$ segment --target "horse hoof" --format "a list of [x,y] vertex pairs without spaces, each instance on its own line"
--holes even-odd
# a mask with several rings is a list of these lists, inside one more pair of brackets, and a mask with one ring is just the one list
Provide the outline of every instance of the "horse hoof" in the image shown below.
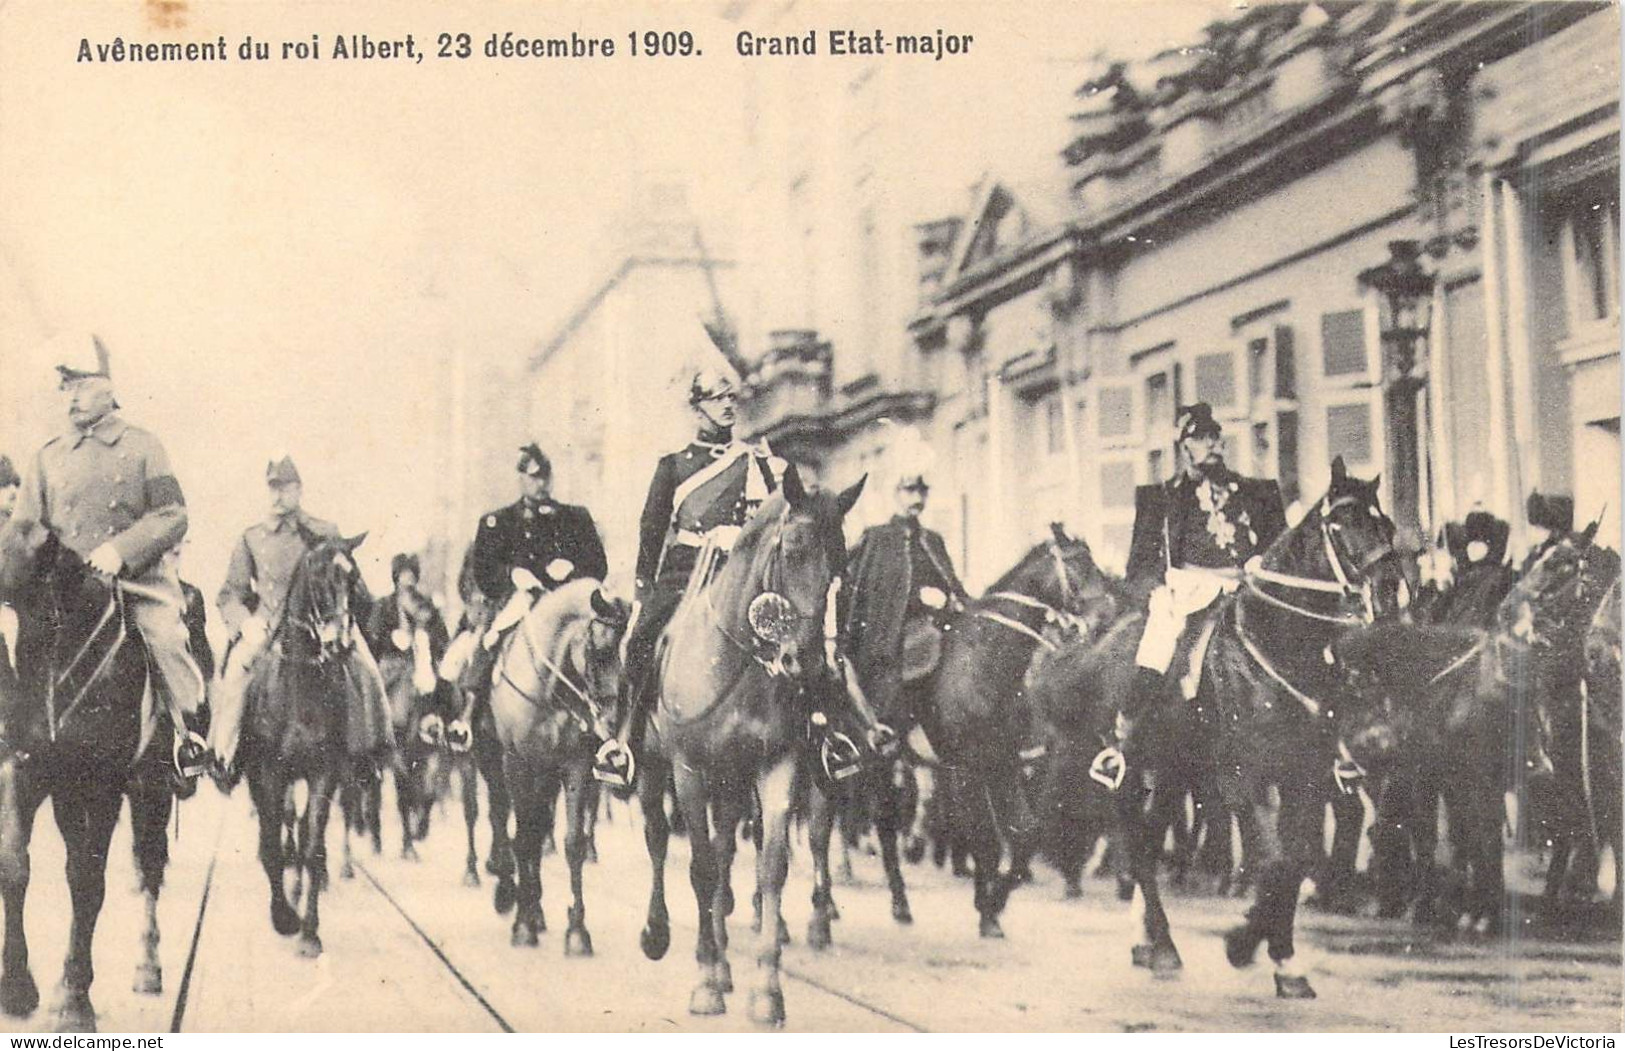
[[1005,935],[997,918],[985,916],[980,919],[979,931],[980,936],[985,939],[1003,939]]
[[651,922],[642,931],[640,939],[642,951],[648,960],[657,961],[663,958],[669,948],[670,942],[670,927],[664,923],[656,924]]
[[510,879],[501,878],[495,888],[493,896],[493,906],[496,913],[503,916],[512,910],[516,903],[516,889],[514,884]]
[[539,933],[536,927],[523,921],[516,921],[512,927],[510,942],[511,946],[517,948],[530,948],[539,946]]
[[350,862],[346,861],[341,867],[339,873],[341,880],[349,881],[354,880],[356,875],[354,867]]
[[463,886],[470,888],[478,888],[481,884],[479,875],[475,867],[471,866],[464,873],[462,881]]
[[714,1016],[724,1014],[726,1009],[722,992],[707,981],[696,987],[691,995],[688,1013],[698,1016]]
[[733,992],[735,988],[732,975],[731,965],[727,959],[721,959],[715,964],[713,974],[712,983],[718,991],[724,994]]
[[567,932],[565,943],[565,956],[590,957],[594,955],[592,940],[589,932],[583,928],[573,928]]
[[77,991],[64,991],[62,1000],[55,1010],[55,1027],[58,1032],[69,1033],[73,1032],[92,1033],[97,1032],[96,1014],[86,990]]
[[1281,999],[1307,1000],[1314,999],[1318,996],[1306,977],[1295,976],[1275,974],[1276,996]]
[[1133,899],[1135,888],[1135,883],[1131,880],[1118,879],[1117,884],[1116,893],[1117,899],[1121,902],[1128,902]]
[[39,994],[37,986],[31,974],[25,971],[20,977],[7,976],[0,980],[0,1009],[7,1015],[13,1017],[25,1017],[30,1015],[37,1009],[39,1002]]
[[778,930],[777,939],[780,946],[786,946],[792,943],[792,939],[787,924],[782,917],[778,921]]
[[1176,948],[1172,944],[1161,945],[1139,944],[1131,949],[1131,959],[1133,966],[1150,970],[1153,974],[1168,975],[1180,971],[1183,966],[1182,960]]
[[160,965],[143,963],[136,968],[132,989],[136,994],[152,996],[161,994],[163,990],[162,971]]
[[909,925],[913,923],[913,918],[910,907],[907,901],[893,902],[891,913],[895,922],[904,925]]
[[832,936],[828,918],[815,916],[808,924],[807,939],[808,946],[815,950],[825,950],[832,944]]
[[765,989],[753,989],[750,996],[749,1015],[752,1021],[759,1025],[780,1029],[785,1024],[786,1018],[783,994],[781,990]]
[[926,845],[923,839],[916,837],[910,837],[903,851],[905,860],[910,864],[919,864],[924,858],[926,851]]
[[271,910],[271,921],[273,928],[279,935],[288,936],[298,933],[301,923],[298,913],[284,900],[279,899],[272,901]]
[[318,935],[310,934],[301,937],[297,945],[297,952],[303,959],[314,959],[320,956],[323,950],[322,943]]
[[1262,938],[1245,924],[1227,931],[1224,937],[1226,956],[1231,966],[1239,969],[1252,965]]
[[409,841],[403,845],[401,853],[401,860],[416,862],[420,860],[419,855]]
[[1083,888],[1080,880],[1076,878],[1067,879],[1063,895],[1063,900],[1077,900],[1083,897]]

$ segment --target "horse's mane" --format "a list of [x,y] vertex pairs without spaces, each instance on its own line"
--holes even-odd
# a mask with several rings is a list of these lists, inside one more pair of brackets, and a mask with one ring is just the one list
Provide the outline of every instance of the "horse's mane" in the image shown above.
[[[567,583],[541,597],[525,617],[524,628],[534,642],[556,647],[560,645],[569,628],[582,621],[590,621],[596,616],[591,603],[592,596],[599,587],[599,581],[583,578]],[[550,659],[555,655],[548,653]]]

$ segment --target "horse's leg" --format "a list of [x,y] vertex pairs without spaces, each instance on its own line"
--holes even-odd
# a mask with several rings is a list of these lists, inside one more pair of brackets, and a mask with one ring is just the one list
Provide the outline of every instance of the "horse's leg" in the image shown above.
[[540,903],[540,847],[543,818],[541,812],[544,797],[550,799],[540,771],[527,759],[510,752],[504,758],[504,779],[511,797],[515,819],[515,835],[512,848],[517,870],[516,909],[509,942],[516,947],[533,947],[539,944],[539,934],[544,929]]
[[997,833],[993,803],[979,772],[961,769],[953,776],[954,812],[961,822],[955,831],[962,835],[970,854],[973,867],[973,904],[979,915],[979,934],[985,938],[1003,938],[1003,933],[998,918],[1002,907],[999,901],[999,868],[1003,849]]
[[1352,912],[1357,855],[1364,822],[1364,808],[1358,793],[1337,791],[1333,794],[1330,804],[1333,827],[1333,839],[1330,851],[1315,870],[1316,894],[1311,900],[1317,907],[1330,912]]
[[832,944],[831,927],[832,893],[829,860],[831,841],[835,818],[835,803],[815,781],[809,789],[807,831],[813,871],[812,914],[808,924],[807,942],[810,947],[818,951],[827,948]]
[[67,850],[67,878],[73,908],[68,953],[64,965],[61,1000],[55,1013],[59,1032],[95,1032],[96,1018],[89,993],[94,977],[92,950],[95,929],[104,900],[107,849],[123,803],[123,786],[86,781],[74,786],[69,793],[53,796],[53,811]]
[[596,846],[596,827],[599,815],[598,803],[600,794],[595,783],[589,776],[583,785],[584,797],[582,807],[583,862],[595,864],[599,861]]
[[160,940],[157,907],[169,858],[167,827],[174,805],[174,798],[165,771],[146,766],[134,775],[129,792],[133,842],[145,907],[144,928],[141,939],[142,959],[136,968],[133,990],[148,996],[162,993],[162,971],[158,951]]
[[[1007,873],[997,878],[995,885],[996,897],[992,903],[1001,914],[1008,902],[1010,892],[1021,883],[1031,881],[1030,860],[1037,852],[1038,826],[1029,804],[1025,785],[1018,770],[1012,769],[995,776],[991,786],[990,800],[997,829],[1002,831],[1010,843],[1012,865]],[[894,916],[895,912],[895,891],[894,887]]]
[[757,860],[757,875],[763,903],[763,920],[758,942],[756,982],[751,991],[749,1011],[754,1022],[775,1027],[783,1026],[786,1016],[780,979],[782,896],[788,870],[789,815],[796,770],[796,757],[792,754],[780,758],[773,766],[758,776],[757,791],[761,806],[760,821],[764,839]]
[[361,833],[362,809],[358,782],[353,778],[348,778],[339,790],[338,806],[341,818],[342,834],[341,843],[342,857],[340,876],[342,880],[353,880],[355,876],[351,838],[352,832]]
[[288,902],[284,887],[285,847],[283,835],[285,787],[279,776],[272,773],[268,764],[256,764],[247,778],[260,825],[259,859],[268,880],[270,915],[273,928],[279,935],[288,936],[298,932],[300,920],[298,915]]
[[662,959],[670,945],[670,926],[665,895],[665,864],[671,829],[666,815],[665,798],[668,771],[652,753],[645,761],[644,771],[639,779],[638,792],[643,813],[645,843],[651,866],[651,887],[646,923],[641,935],[641,947],[646,957],[652,960]]
[[309,779],[309,795],[303,825],[303,868],[307,875],[305,911],[297,950],[304,958],[315,958],[322,953],[322,945],[319,933],[319,900],[328,883],[326,836],[333,794],[337,779],[333,771],[320,771]]
[[32,827],[42,796],[38,776],[13,758],[0,762],[0,892],[3,896],[5,932],[0,977],[0,1010],[13,1017],[27,1017],[38,1007],[38,988],[31,972],[24,923],[24,907],[31,874],[29,851]]
[[566,775],[565,795],[566,809],[565,853],[570,872],[572,903],[565,940],[565,955],[593,956],[593,945],[585,920],[583,869],[587,859],[587,826],[596,803],[596,795],[588,768],[579,762],[571,765]]
[[690,877],[697,907],[697,933],[696,956],[701,978],[691,995],[689,1010],[694,1015],[714,1015],[724,1013],[726,1008],[718,978],[716,965],[719,955],[712,915],[717,882],[717,864],[712,841],[708,808],[708,791],[703,774],[682,763],[677,763],[675,773],[676,790],[689,834],[691,849]]
[[493,906],[498,914],[505,914],[515,906],[515,858],[509,835],[509,818],[512,810],[510,793],[503,773],[503,763],[500,743],[482,720],[474,735],[474,750],[477,764],[486,781],[488,797],[488,822],[491,834],[491,843],[485,866],[487,872],[498,879],[493,894]]
[[[727,954],[729,943],[727,921],[736,906],[731,882],[732,866],[737,852],[739,823],[746,809],[745,788],[733,785],[719,786],[712,781],[714,814],[713,845],[717,877],[712,912],[717,950],[714,981],[721,992],[728,993],[734,990],[731,967]],[[758,821],[753,835],[761,829]],[[762,848],[758,844],[758,858]]]
[[471,758],[466,756],[456,764],[460,781],[462,809],[465,821],[467,844],[463,882],[466,887],[478,887],[480,883],[475,833],[479,816],[478,781],[478,772]]
[[1326,799],[1320,792],[1302,787],[1309,782],[1299,779],[1298,786],[1283,786],[1278,822],[1282,859],[1272,876],[1277,882],[1278,905],[1273,918],[1273,927],[1268,936],[1268,953],[1276,968],[1275,981],[1277,996],[1284,999],[1313,999],[1316,995],[1307,978],[1293,963],[1295,952],[1294,937],[1297,902],[1303,881],[1323,857],[1324,820]]
[[397,807],[401,828],[401,859],[415,861],[420,860],[414,845],[417,834],[416,821],[422,804],[417,765],[412,755],[403,749],[393,764],[396,785]]
[[362,797],[365,806],[366,824],[374,856],[382,856],[382,820],[383,772],[380,768],[376,772],[368,770],[357,776],[363,786]]
[[1161,900],[1158,879],[1158,855],[1160,843],[1155,842],[1144,806],[1144,797],[1130,780],[1113,797],[1117,812],[1119,865],[1126,867],[1129,876],[1130,897],[1134,886],[1140,890],[1144,907],[1142,924],[1143,941],[1131,949],[1131,961],[1134,966],[1146,967],[1159,974],[1171,973],[1182,968],[1182,961],[1171,936],[1171,929]]

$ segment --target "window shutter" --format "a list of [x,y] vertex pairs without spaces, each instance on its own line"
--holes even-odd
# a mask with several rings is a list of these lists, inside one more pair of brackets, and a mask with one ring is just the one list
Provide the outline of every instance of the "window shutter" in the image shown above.
[[1321,327],[1324,374],[1329,377],[1361,376],[1368,370],[1364,311],[1357,309],[1323,314]]
[[1365,464],[1372,462],[1372,427],[1370,406],[1364,402],[1328,406],[1327,411],[1327,435],[1328,455],[1334,458],[1341,455],[1350,463]]
[[1296,371],[1294,330],[1289,326],[1281,325],[1274,328],[1275,352],[1275,398],[1283,400],[1296,399]]

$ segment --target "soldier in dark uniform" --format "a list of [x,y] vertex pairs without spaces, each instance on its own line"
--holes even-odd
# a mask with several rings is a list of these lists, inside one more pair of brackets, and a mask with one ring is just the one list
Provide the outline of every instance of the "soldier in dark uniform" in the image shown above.
[[21,483],[21,479],[12,462],[8,456],[0,454],[0,526],[9,520],[16,506]]
[[1560,495],[1548,495],[1535,492],[1529,496],[1526,506],[1526,516],[1530,526],[1541,531],[1542,535],[1526,556],[1520,568],[1520,575],[1527,572],[1550,548],[1560,543],[1574,533],[1574,505],[1572,497]]
[[636,773],[633,750],[641,736],[644,715],[653,686],[655,650],[660,637],[680,603],[703,551],[715,552],[718,567],[753,511],[797,469],[771,453],[765,442],[750,444],[734,439],[738,397],[733,379],[721,370],[706,369],[693,376],[688,397],[699,424],[696,438],[683,448],[660,458],[641,514],[634,611],[624,645],[627,700],[618,734],[600,750],[593,775],[616,787],[629,787]]
[[[1268,548],[1286,528],[1282,496],[1274,480],[1244,478],[1226,466],[1221,455],[1222,431],[1207,403],[1199,403],[1180,409],[1175,447],[1178,465],[1175,476],[1166,483],[1138,487],[1127,575],[1130,588],[1148,594],[1147,616],[1136,658],[1136,676],[1118,717],[1117,736],[1125,748],[1132,744],[1133,729],[1144,713],[1168,694],[1166,675],[1191,621],[1240,584],[1244,567]],[[1109,748],[1096,759],[1096,768],[1115,781],[1122,777],[1122,752]]]
[[497,612],[475,658],[476,681],[485,684],[494,668],[499,643],[510,629],[519,623],[542,593],[582,577],[602,581],[607,573],[607,558],[593,519],[586,508],[559,503],[550,496],[552,478],[550,461],[535,443],[521,448],[517,468],[522,497],[516,502],[482,517],[471,554],[474,583]]
[[1506,560],[1511,526],[1485,511],[1473,511],[1460,523],[1448,523],[1444,530],[1445,549],[1451,561],[1449,586],[1430,585],[1419,595],[1417,618],[1430,623],[1451,623],[1487,627],[1497,608],[1516,582],[1516,574]]
[[444,619],[431,600],[418,589],[422,564],[415,555],[400,553],[391,560],[392,592],[374,605],[366,626],[368,641],[381,666],[387,657],[412,663],[413,688],[419,696],[433,698],[416,731],[431,741],[441,740],[445,720],[453,714],[450,684],[442,685],[436,674],[450,641]]

